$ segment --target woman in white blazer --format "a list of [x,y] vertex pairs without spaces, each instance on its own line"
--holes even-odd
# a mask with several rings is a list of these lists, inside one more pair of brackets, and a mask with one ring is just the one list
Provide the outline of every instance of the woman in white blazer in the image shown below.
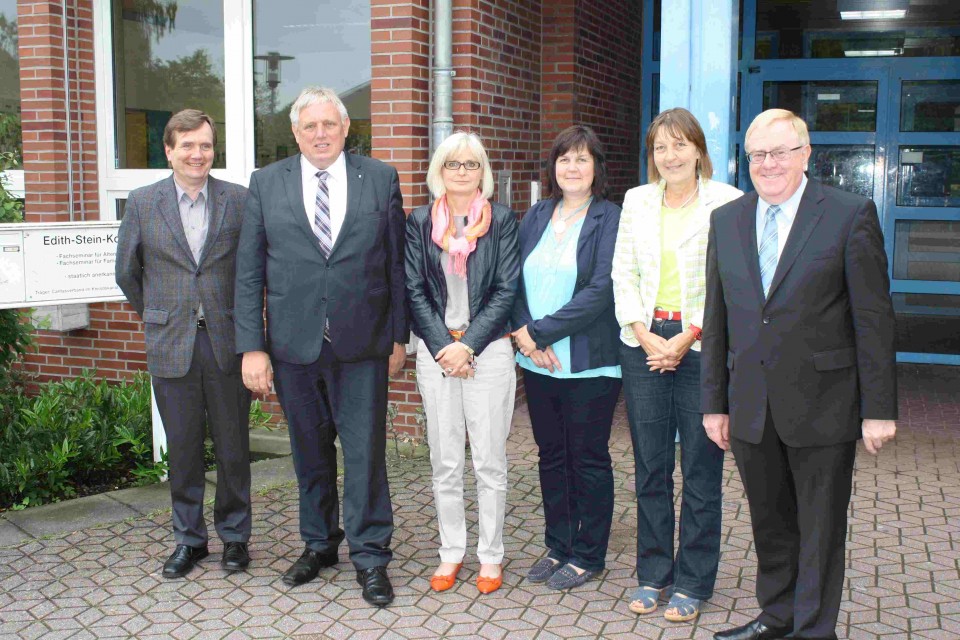
[[[613,262],[613,275],[616,315],[621,328],[620,356],[624,390],[634,450],[638,509],[637,571],[639,586],[630,601],[631,610],[640,614],[655,612],[660,598],[674,588],[663,617],[674,622],[693,621],[699,614],[702,602],[712,597],[719,559],[723,451],[706,437],[699,408],[700,340],[705,298],[705,263],[711,210],[743,195],[737,188],[711,180],[712,170],[703,130],[691,112],[678,107],[657,115],[646,133],[649,184],[629,190],[625,198]],[[676,460],[675,441],[679,432],[683,485],[678,549],[674,552],[674,505],[672,476]]]

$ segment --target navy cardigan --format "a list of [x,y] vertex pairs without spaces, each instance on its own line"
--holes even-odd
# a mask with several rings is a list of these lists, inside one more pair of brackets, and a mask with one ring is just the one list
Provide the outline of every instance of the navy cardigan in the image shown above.
[[532,320],[527,303],[522,271],[522,266],[540,240],[550,220],[558,199],[550,198],[534,205],[522,219],[519,234],[521,262],[520,284],[513,312],[513,328],[525,326],[540,350],[567,336],[571,337],[571,373],[604,366],[617,365],[620,328],[615,316],[613,286],[611,277],[612,263],[621,209],[605,199],[593,200],[585,217],[577,245],[577,279],[573,296],[569,302],[555,312],[539,320]]

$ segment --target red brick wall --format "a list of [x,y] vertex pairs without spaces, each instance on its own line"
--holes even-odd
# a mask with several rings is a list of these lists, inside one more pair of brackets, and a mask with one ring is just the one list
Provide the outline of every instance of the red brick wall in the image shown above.
[[[18,20],[25,183],[25,217],[28,222],[64,222],[72,220],[99,220],[94,62],[93,0],[68,0],[66,17],[67,43],[63,39],[63,8],[60,2],[20,0],[18,4]],[[25,369],[42,381],[77,376],[85,369],[96,369],[103,378],[113,380],[129,378],[138,370],[145,368],[144,342],[139,320],[125,303],[91,304],[89,329],[65,333],[40,331],[35,335],[39,349],[25,358]],[[71,153],[73,172],[72,186],[68,169]],[[65,83],[65,67],[70,81]]]
[[541,1],[534,0],[456,0],[454,4],[453,63],[456,73],[454,80],[454,127],[472,131],[481,137],[488,152],[495,177],[498,171],[510,171],[512,180],[512,205],[521,215],[529,206],[530,182],[540,179],[540,121],[541,75],[539,61],[541,49]]
[[[454,4],[454,126],[477,132],[487,145],[494,171],[511,171],[513,207],[522,214],[529,204],[529,182],[543,179],[542,165],[556,132],[577,121],[593,126],[608,148],[613,200],[638,182],[640,79],[640,0],[613,2],[561,0],[550,3],[539,0],[456,0]],[[27,219],[32,222],[69,221],[71,205],[76,219],[98,219],[92,14],[93,0],[68,0],[66,58],[70,76],[69,109],[64,80],[64,50],[61,2],[19,0],[19,19]],[[429,161],[430,109],[430,0],[371,0],[372,57],[371,106],[374,156],[398,168],[407,211],[430,200],[424,180]],[[90,305],[90,327],[66,334],[43,331],[37,333],[38,352],[28,356],[26,368],[44,379],[75,376],[85,368],[95,368],[110,381],[127,378],[146,366],[139,320],[124,302]],[[403,373],[390,384],[390,401],[397,413],[393,421],[398,432],[423,436],[422,413],[415,383],[413,358],[409,358]],[[71,192],[67,171],[68,143],[73,155],[74,184]],[[279,416],[279,407],[272,397],[265,408]],[[69,110],[72,134],[68,140],[65,123]]]
[[593,1],[576,3],[577,42],[576,67],[577,119],[593,128],[604,145],[607,157],[609,199],[620,204],[627,190],[639,184],[641,93],[641,0],[622,0],[615,2]]
[[621,204],[625,191],[639,183],[639,172],[641,96],[641,0],[622,0],[616,2],[560,0],[545,5],[543,22],[544,42],[541,62],[544,90],[542,109],[543,126],[542,150],[546,158],[557,133],[571,124],[585,124],[594,129],[605,148],[607,159],[609,198]]

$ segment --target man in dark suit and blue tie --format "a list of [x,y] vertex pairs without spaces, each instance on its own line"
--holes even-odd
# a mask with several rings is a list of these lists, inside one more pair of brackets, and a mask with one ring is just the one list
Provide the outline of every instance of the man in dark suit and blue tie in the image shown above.
[[811,151],[806,124],[791,112],[777,109],[761,113],[746,132],[745,147],[755,192],[717,209],[712,216],[707,256],[707,293],[702,339],[702,407],[707,435],[722,448],[733,450],[750,508],[758,565],[756,588],[761,614],[749,623],[714,635],[719,640],[765,640],[777,637],[835,640],[844,577],[846,528],[857,439],[862,438],[867,451],[874,454],[895,435],[897,410],[894,329],[886,256],[876,208],[871,200],[809,180],[804,173]]
[[182,577],[208,553],[203,509],[205,480],[204,443],[207,427],[214,442],[217,468],[217,484],[214,511],[215,527],[225,546],[220,564],[229,571],[245,570],[250,562],[247,546],[251,531],[249,440],[249,409],[252,396],[240,380],[240,360],[235,351],[233,312],[236,253],[247,189],[209,176],[216,143],[215,122],[205,113],[190,109],[175,114],[166,125],[163,140],[173,176],[129,193],[119,233],[115,270],[117,283],[144,322],[147,361],[158,408],[167,437],[176,549],[164,565],[162,575],[168,578]]
[[[243,354],[243,382],[255,393],[268,393],[274,383],[288,423],[300,495],[300,529],[306,550],[283,576],[283,582],[294,586],[315,579],[320,569],[338,563],[338,545],[346,537],[364,598],[373,605],[387,606],[394,598],[387,572],[393,524],[385,461],[387,378],[402,368],[409,329],[405,301],[404,262],[404,215],[397,171],[384,163],[343,151],[350,124],[345,107],[332,89],[308,88],[295,100],[290,113],[293,132],[302,153],[267,166],[252,175],[238,254],[236,309],[237,351]],[[335,440],[339,436],[344,458],[343,520],[345,532],[340,529]]]

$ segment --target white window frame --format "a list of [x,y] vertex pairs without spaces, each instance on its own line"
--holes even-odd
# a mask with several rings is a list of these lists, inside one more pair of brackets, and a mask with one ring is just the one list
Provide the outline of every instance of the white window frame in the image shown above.
[[[247,185],[254,168],[253,33],[253,15],[252,0],[223,0],[224,28],[224,52],[225,130],[219,132],[226,144],[226,168],[212,170],[210,174],[217,178]],[[95,65],[97,132],[100,220],[116,220],[117,201],[125,199],[131,190],[156,182],[170,175],[170,169],[116,169],[115,140],[115,124],[112,23],[111,19],[112,1],[95,2],[94,17],[95,49],[94,54]]]

